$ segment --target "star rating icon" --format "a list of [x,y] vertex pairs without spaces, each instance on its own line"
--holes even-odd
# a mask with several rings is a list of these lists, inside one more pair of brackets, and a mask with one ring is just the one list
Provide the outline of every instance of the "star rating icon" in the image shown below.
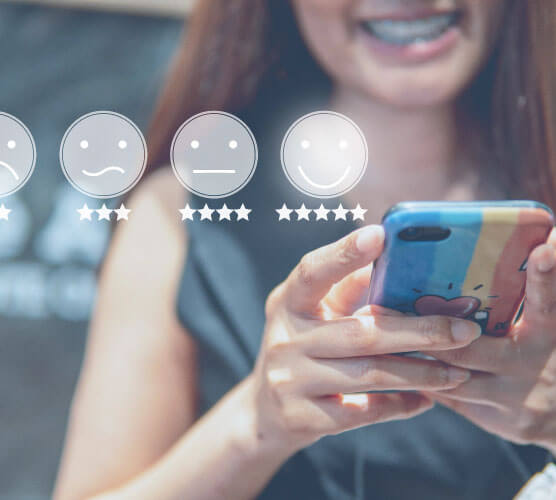
[[354,221],[359,220],[364,221],[365,219],[365,215],[368,210],[366,209],[362,209],[362,208],[359,203],[355,209],[351,210],[353,218]]
[[201,221],[206,220],[212,221],[212,216],[215,210],[214,209],[210,209],[206,203],[203,208],[199,210],[198,211],[201,216]]
[[238,221],[244,220],[249,221],[249,215],[252,211],[251,209],[247,209],[243,203],[240,208],[236,210],[237,218]]
[[310,214],[314,212],[315,216],[314,221],[329,221],[329,218],[331,211],[334,215],[333,221],[348,221],[348,214],[352,214],[352,220],[364,220],[367,209],[363,209],[359,203],[355,209],[347,209],[340,203],[337,209],[327,209],[322,203],[318,208],[312,209],[307,208],[304,203],[299,209],[291,209],[284,203],[280,209],[275,209],[275,211],[278,215],[279,221],[285,220],[290,221],[292,220],[292,211],[297,214],[297,221],[311,221]]
[[9,219],[9,214],[13,211],[10,209],[6,208],[4,204],[1,204],[0,207],[0,220],[4,220],[8,221]]
[[335,221],[342,220],[347,221],[347,215],[349,211],[350,210],[345,209],[341,203],[340,204],[337,209],[332,210],[332,211],[335,215]]
[[129,214],[133,211],[126,207],[123,202],[118,209],[111,209],[107,207],[105,203],[103,203],[102,207],[97,209],[90,208],[85,202],[83,207],[76,210],[79,215],[81,221],[93,221],[93,214],[97,213],[97,221],[104,221],[102,220],[110,221],[112,212],[116,213],[116,221],[129,220]]
[[326,209],[322,203],[319,208],[315,210],[314,211],[316,215],[316,219],[317,221],[322,220],[328,220],[328,215],[330,211],[331,210]]
[[295,210],[295,211],[297,215],[297,221],[305,220],[308,221],[310,220],[309,217],[312,210],[306,208],[305,204],[302,204],[301,208]]
[[133,211],[130,209],[126,208],[124,204],[122,203],[119,209],[115,209],[114,212],[116,213],[117,217],[117,221],[124,220],[129,220],[129,214]]
[[[243,203],[240,208],[234,209],[230,208],[224,203],[222,207],[217,209],[210,208],[206,202],[202,209],[194,209],[188,204],[186,204],[185,208],[178,210],[181,215],[181,221],[195,221],[195,214],[199,214],[198,217],[200,221],[218,222],[227,221],[233,221],[232,215],[235,211],[236,217],[235,221],[243,221],[241,220],[250,221],[249,216],[253,209],[248,209]],[[218,219],[212,217],[216,212],[218,215]]]
[[180,213],[182,217],[181,219],[182,221],[189,220],[193,221],[194,219],[194,215],[197,211],[196,209],[192,209],[189,204],[186,204],[185,208],[179,210]]
[[97,212],[99,221],[105,220],[110,221],[110,217],[112,212],[112,209],[108,209],[106,205],[107,204],[103,204],[101,208],[94,210]]
[[293,211],[292,209],[288,209],[288,208],[284,202],[282,208],[278,209],[276,209],[276,211],[279,215],[279,221],[283,220],[287,220],[290,221],[291,219],[291,214]]
[[80,221],[87,220],[92,221],[92,214],[94,210],[89,208],[87,204],[85,203],[81,209],[77,209],[77,211],[80,215]]
[[234,210],[229,209],[225,203],[222,208],[216,210],[219,215],[219,221],[221,221],[226,220],[231,221],[231,215],[233,211]]
[[89,208],[87,204],[85,203],[81,209],[79,209],[75,210],[79,213],[80,217],[80,221],[87,220],[92,221],[92,215],[94,211],[94,210]]

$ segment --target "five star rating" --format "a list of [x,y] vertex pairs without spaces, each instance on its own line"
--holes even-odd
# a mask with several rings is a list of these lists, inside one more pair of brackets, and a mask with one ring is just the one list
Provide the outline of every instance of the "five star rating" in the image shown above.
[[188,220],[192,221],[196,220],[213,222],[228,221],[249,221],[249,217],[252,210],[247,208],[243,203],[240,208],[232,209],[225,204],[219,209],[212,209],[206,204],[200,209],[192,209],[188,203],[184,208],[179,210],[182,222]]
[[[81,221],[94,221],[92,220],[101,221],[105,220],[107,221],[114,220],[118,221],[125,220],[129,220],[129,215],[133,210],[126,208],[123,202],[119,209],[110,209],[104,203],[101,208],[95,209],[89,208],[86,202],[81,209],[77,209]],[[114,213],[116,217],[112,220],[112,213]],[[1,216],[1,208],[0,210],[0,218]]]
[[362,208],[359,203],[355,209],[347,209],[340,203],[337,209],[326,209],[322,203],[317,209],[309,209],[304,204],[298,209],[291,209],[284,203],[282,207],[275,210],[278,215],[278,221],[339,221],[341,220],[346,221],[350,220],[355,221],[359,220],[364,221],[367,210]]

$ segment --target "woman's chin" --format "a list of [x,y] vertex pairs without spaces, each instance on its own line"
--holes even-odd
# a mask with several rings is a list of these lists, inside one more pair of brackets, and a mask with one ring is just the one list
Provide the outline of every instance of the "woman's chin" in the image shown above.
[[353,64],[352,83],[365,90],[365,93],[378,100],[393,106],[408,108],[426,107],[445,104],[456,99],[476,73],[479,58],[474,47],[462,41],[452,46],[441,55],[427,59],[401,63],[383,60],[370,54],[366,44],[358,43],[351,59]]
[[445,105],[456,100],[465,88],[470,78],[467,74],[451,64],[441,68],[432,67],[409,70],[398,68],[385,68],[374,65],[360,64],[357,72],[360,76],[352,81],[352,85],[356,85],[362,92],[375,101],[383,103],[394,107],[407,108],[427,107]]
[[438,85],[439,82],[432,82],[429,84],[416,84],[393,83],[389,86],[379,85],[369,85],[364,91],[368,96],[372,100],[390,107],[408,110],[417,110],[421,108],[428,108],[448,105],[453,102],[461,90],[461,87],[454,86],[450,87]]
[[378,96],[382,101],[393,107],[405,109],[412,109],[416,110],[422,108],[428,108],[446,105],[453,102],[455,92],[450,89],[438,89],[420,88],[408,88],[396,90],[397,89],[389,89],[383,94]]

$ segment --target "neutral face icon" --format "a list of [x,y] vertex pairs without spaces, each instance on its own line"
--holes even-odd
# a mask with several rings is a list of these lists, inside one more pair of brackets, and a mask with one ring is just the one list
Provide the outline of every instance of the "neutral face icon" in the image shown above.
[[36,162],[36,149],[33,137],[25,125],[18,119],[6,113],[0,112],[0,197],[11,195],[23,187],[32,175]]
[[60,150],[60,160],[63,171],[69,182],[79,191],[94,198],[112,198],[122,195],[132,189],[143,175],[147,161],[147,149],[145,140],[140,130],[131,120],[117,113],[104,111],[91,113],[76,120],[69,128],[63,138]]
[[331,111],[319,111],[302,117],[293,124],[287,132],[282,144],[281,155],[283,168],[290,182],[300,191],[310,196],[321,198],[330,198],[339,196],[351,190],[361,179],[366,169],[368,158],[368,150],[366,141],[362,132],[354,122],[345,116]]
[[171,149],[171,161],[175,174],[184,187],[197,195],[208,198],[221,198],[229,196],[241,190],[251,179],[256,169],[258,158],[258,150],[255,138],[247,125],[238,118],[230,114],[217,111],[212,111],[199,114],[191,118],[182,125],[174,137]]

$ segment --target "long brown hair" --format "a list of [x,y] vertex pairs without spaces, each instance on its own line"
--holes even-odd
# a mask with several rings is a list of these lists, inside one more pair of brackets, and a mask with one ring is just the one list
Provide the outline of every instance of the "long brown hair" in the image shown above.
[[[289,89],[326,82],[327,77],[314,61],[300,35],[290,2],[283,0],[203,0],[198,2],[189,20],[183,42],[175,57],[167,82],[158,102],[150,128],[149,143],[151,169],[168,164],[170,144],[174,133],[187,118],[201,111],[215,109],[238,113],[252,105],[260,91],[288,81],[296,81]],[[478,115],[483,145],[488,152],[501,182],[512,196],[527,196],[556,207],[556,68],[556,2],[544,0],[508,0],[505,22],[498,46],[490,60],[461,100],[470,112]]]

